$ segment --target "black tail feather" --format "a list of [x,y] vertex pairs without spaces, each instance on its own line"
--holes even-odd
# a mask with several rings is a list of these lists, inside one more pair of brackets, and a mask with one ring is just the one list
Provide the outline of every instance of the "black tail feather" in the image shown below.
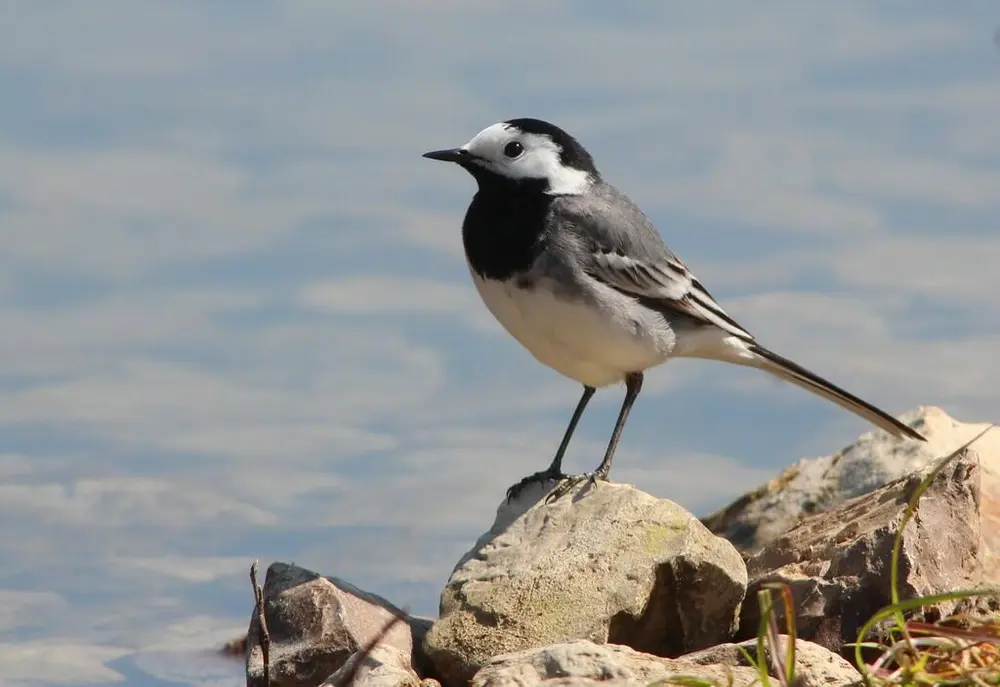
[[746,344],[750,351],[761,358],[764,364],[759,367],[785,380],[789,381],[817,394],[824,398],[865,419],[897,437],[903,437],[926,441],[922,435],[882,410],[819,376],[796,363],[753,342]]

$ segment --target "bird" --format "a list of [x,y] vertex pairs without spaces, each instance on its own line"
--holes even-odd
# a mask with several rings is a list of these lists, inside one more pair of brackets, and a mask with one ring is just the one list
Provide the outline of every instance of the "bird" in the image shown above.
[[[759,343],[756,337],[727,313],[691,270],[667,244],[641,208],[599,172],[592,154],[568,131],[543,119],[519,117],[488,125],[462,146],[425,152],[423,158],[457,164],[472,176],[478,187],[467,208],[460,229],[469,274],[482,301],[502,327],[538,361],[584,388],[550,465],[509,487],[507,499],[515,498],[528,484],[555,479],[559,484],[549,497],[558,497],[583,480],[607,480],[623,429],[641,389],[646,371],[674,358],[707,359],[759,369],[841,406],[900,439],[926,440],[921,434],[875,406]],[[597,390],[624,382],[625,396],[601,463],[592,472],[568,476],[561,471],[564,456],[584,410]]]

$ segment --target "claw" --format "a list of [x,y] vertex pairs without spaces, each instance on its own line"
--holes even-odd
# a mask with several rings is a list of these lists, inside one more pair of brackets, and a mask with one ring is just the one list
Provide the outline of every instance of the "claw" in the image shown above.
[[570,476],[565,476],[559,485],[551,492],[546,496],[545,503],[548,504],[556,501],[561,498],[578,485],[584,481],[588,482],[590,486],[595,486],[598,480],[607,480],[606,476],[602,475],[597,471]]
[[544,470],[527,476],[507,489],[507,502],[516,499],[525,488],[534,483],[543,483],[549,480],[563,481],[568,477],[560,471]]

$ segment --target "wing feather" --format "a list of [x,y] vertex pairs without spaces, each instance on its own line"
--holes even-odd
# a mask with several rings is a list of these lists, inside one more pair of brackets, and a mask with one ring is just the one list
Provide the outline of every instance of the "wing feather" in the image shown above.
[[675,311],[706,325],[715,326],[749,343],[755,338],[734,320],[718,303],[682,262],[672,256],[656,262],[645,261],[612,251],[601,251],[594,254],[588,271],[590,275],[621,292],[639,299],[649,306],[662,311]]
[[612,185],[603,182],[594,186],[589,194],[563,197],[554,203],[555,217],[564,227],[570,227],[578,238],[577,246],[586,272],[592,277],[621,292],[639,299],[647,306],[665,313],[679,313],[701,324],[717,327],[745,341],[753,341],[754,337],[728,315],[682,261],[663,241],[646,215],[624,194]]

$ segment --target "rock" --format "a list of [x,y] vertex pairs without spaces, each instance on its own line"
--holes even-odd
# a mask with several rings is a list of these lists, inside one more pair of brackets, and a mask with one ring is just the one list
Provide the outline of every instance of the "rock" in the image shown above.
[[407,619],[411,632],[413,649],[411,657],[411,665],[419,675],[425,676],[433,673],[433,667],[429,659],[424,650],[424,639],[435,621],[435,619],[418,616],[409,616]]
[[549,492],[541,486],[524,490],[518,500],[499,506],[495,524],[457,564],[441,597],[441,614],[425,639],[425,649],[443,683],[461,685],[494,656],[528,648],[581,639],[627,645],[641,651],[664,656],[678,655],[730,639],[745,590],[746,572],[742,558],[729,542],[710,533],[696,518],[673,502],[653,497],[628,485],[600,482],[595,485],[582,484],[549,505],[540,498]]
[[247,634],[245,633],[240,636],[232,639],[228,641],[217,650],[220,655],[236,660],[244,660],[246,655],[247,647]]
[[[900,419],[923,434],[928,442],[900,441],[880,430],[865,433],[854,443],[830,456],[800,460],[768,483],[703,519],[708,528],[733,542],[740,550],[748,554],[756,553],[805,516],[827,511],[848,500],[865,494],[903,476],[930,469],[950,453],[989,427],[989,423],[963,423],[951,417],[941,409],[933,406],[921,406],[902,415]],[[981,458],[984,502],[982,514],[992,526],[985,527],[987,555],[1000,571],[1000,428],[991,430],[976,441],[973,447]]]
[[[381,597],[361,590],[336,577],[323,577],[313,572],[290,564],[275,562],[268,568],[263,588],[265,617],[271,639],[270,654],[271,687],[311,687],[318,684],[341,667],[351,655],[369,643],[401,611]],[[248,634],[246,660],[248,687],[257,686],[263,687],[262,656],[258,641],[259,625],[253,613]],[[396,625],[381,641],[381,646],[390,647],[409,659],[413,652],[410,624],[403,622]]]
[[[843,657],[817,644],[800,639],[795,640],[796,676],[804,679],[803,687],[843,687],[859,681],[861,676],[858,670]],[[736,644],[724,644],[680,657],[684,661],[700,664],[743,666],[750,666],[741,650],[747,651],[753,659],[757,659],[757,644],[755,638]],[[789,637],[785,635],[778,635],[781,651],[787,651]],[[767,657],[768,665],[771,666],[771,653],[768,646]]]
[[[324,681],[320,687],[423,687],[433,682],[424,683],[410,667],[410,656],[391,646],[378,645],[368,655],[363,657],[363,651],[354,652],[342,667]],[[350,683],[346,682],[347,677],[359,662],[361,662]]]
[[[890,564],[892,547],[907,503],[922,478],[919,474],[899,479],[824,514],[807,517],[748,561],[749,583],[748,601],[768,582],[788,583],[797,608],[797,636],[838,652],[844,642],[854,642],[862,625],[880,608],[890,603]],[[921,498],[915,516],[904,529],[899,568],[899,592],[901,599],[978,586],[983,579],[981,524],[979,508],[980,469],[976,453],[968,451],[945,467]],[[759,613],[756,601],[743,604],[739,637],[756,637]],[[939,613],[950,613],[956,605],[952,601],[938,606]],[[778,611],[779,622],[783,622],[783,610]]]
[[624,646],[611,644],[599,645],[585,639],[572,642],[524,650],[495,657],[474,675],[469,687],[529,687],[537,684],[552,687],[559,685],[594,685],[622,687],[643,687],[653,684],[671,684],[663,681],[670,677],[686,676],[712,680],[724,686],[731,674],[733,687],[749,686],[759,679],[756,671],[749,668],[724,665],[706,665],[684,660],[663,658],[641,653]]

